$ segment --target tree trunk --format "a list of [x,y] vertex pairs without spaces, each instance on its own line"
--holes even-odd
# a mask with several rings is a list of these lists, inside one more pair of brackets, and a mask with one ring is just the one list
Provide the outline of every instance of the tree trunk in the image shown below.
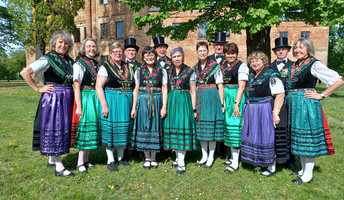
[[35,60],[37,60],[45,54],[45,47],[46,45],[44,41],[40,41],[42,42],[37,43],[35,47]]
[[271,56],[270,37],[270,33],[271,27],[266,27],[260,31],[254,34],[253,34],[249,32],[249,28],[246,29],[247,41],[246,39],[247,52],[247,56],[256,51],[260,51],[264,53],[268,56],[270,62]]

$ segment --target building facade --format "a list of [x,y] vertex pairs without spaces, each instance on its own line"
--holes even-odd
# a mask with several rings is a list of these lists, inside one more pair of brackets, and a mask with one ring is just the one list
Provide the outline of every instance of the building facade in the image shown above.
[[[101,63],[109,54],[109,48],[112,43],[116,41],[124,42],[125,37],[134,37],[137,41],[137,45],[141,47],[137,55],[137,60],[142,61],[141,56],[141,51],[145,45],[153,45],[152,37],[145,34],[148,30],[148,25],[141,30],[138,29],[134,22],[134,12],[129,11],[129,6],[123,4],[121,0],[90,0],[85,2],[84,8],[80,10],[74,20],[78,30],[74,37],[75,43],[70,55],[73,58],[75,58],[79,50],[82,40],[88,37],[96,38],[98,42],[102,57],[98,59]],[[270,32],[271,42],[271,48],[274,48],[274,39],[281,36],[288,37],[290,47],[296,39],[302,36],[308,37],[313,41],[315,48],[315,57],[323,62],[327,65],[328,47],[329,27],[307,25],[303,22],[295,21],[290,22],[286,21],[282,21],[280,25],[272,27]],[[206,24],[200,24],[198,30],[189,33],[187,38],[183,41],[175,41],[165,37],[165,42],[169,44],[168,55],[173,48],[179,46],[183,47],[185,52],[185,63],[191,66],[195,65],[197,61],[196,49],[195,48],[197,42],[206,40],[205,30]],[[227,33],[227,41],[236,43],[239,48],[239,59],[246,62],[247,61],[246,48],[246,33],[243,29],[240,34],[232,34],[229,29]],[[171,25],[176,25],[180,24],[196,17],[200,13],[194,12],[187,12],[181,13],[179,12],[170,16],[164,23],[166,26]],[[147,8],[138,14],[145,14],[149,13],[154,14],[156,11]],[[34,56],[27,56],[27,64],[34,62]],[[288,57],[292,60],[296,60],[290,51]],[[272,51],[271,56],[272,61],[276,58]],[[211,45],[209,54],[213,54],[213,49]]]

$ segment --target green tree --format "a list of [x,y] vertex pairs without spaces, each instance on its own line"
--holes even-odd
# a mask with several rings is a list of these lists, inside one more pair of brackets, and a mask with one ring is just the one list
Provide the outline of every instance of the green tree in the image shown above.
[[[165,36],[171,36],[171,39],[182,40],[186,38],[188,32],[196,30],[200,23],[208,22],[207,37],[208,41],[211,41],[212,33],[219,31],[226,31],[230,29],[232,33],[240,33],[241,30],[246,30],[247,38],[247,54],[257,50],[263,51],[270,57],[271,48],[270,47],[270,30],[272,26],[280,24],[281,19],[288,20],[301,20],[313,25],[319,22],[323,25],[327,25],[339,23],[343,23],[344,5],[342,0],[257,0],[196,0],[192,1],[186,0],[166,0],[162,1],[150,0],[124,0],[124,3],[130,5],[130,10],[142,13],[135,15],[135,22],[141,30],[146,25],[150,26],[149,31],[145,34],[150,35],[158,34]],[[182,24],[179,26],[164,26],[162,22],[173,14],[187,11],[193,12],[197,11],[202,13],[194,19]],[[146,12],[141,12],[147,7],[154,8],[158,8],[157,14],[149,14]]]
[[329,41],[329,50],[328,63],[328,67],[338,72],[342,75],[344,75],[344,26],[342,25],[340,25],[335,26],[331,26],[330,28]]
[[18,49],[14,51],[12,51],[9,55],[9,57],[5,56],[1,56],[0,59],[0,79],[5,79],[9,81],[10,80],[18,79],[19,72],[26,66],[26,57],[25,50],[23,49]]
[[85,1],[81,0],[9,0],[8,8],[10,13],[17,19],[15,25],[18,30],[20,30],[20,36],[24,43],[26,47],[35,47],[35,51],[36,59],[42,56],[45,52],[45,48],[49,41],[53,32],[59,29],[67,29],[72,33],[76,33],[76,27],[74,23],[74,18],[77,14],[78,10],[83,7]]

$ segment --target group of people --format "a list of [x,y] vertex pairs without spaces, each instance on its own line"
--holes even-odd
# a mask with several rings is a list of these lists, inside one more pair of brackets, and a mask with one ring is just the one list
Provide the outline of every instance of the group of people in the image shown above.
[[[82,174],[95,167],[89,161],[90,150],[104,146],[107,154],[107,170],[118,171],[118,165],[131,166],[124,158],[124,152],[128,145],[132,150],[144,152],[145,159],[142,167],[146,169],[158,168],[156,156],[162,149],[171,150],[177,156],[171,167],[177,167],[177,175],[183,174],[186,170],[185,157],[187,151],[197,150],[197,139],[202,150],[202,158],[196,163],[197,167],[211,168],[214,162],[214,154],[218,142],[224,143],[231,151],[230,159],[222,164],[226,166],[225,172],[232,173],[239,169],[239,158],[241,153],[241,161],[265,169],[260,175],[271,176],[276,173],[276,163],[294,162],[293,155],[300,156],[302,170],[293,174],[298,177],[292,182],[300,184],[312,181],[315,158],[322,155],[335,154],[328,125],[319,100],[326,98],[344,83],[343,78],[314,57],[314,48],[310,39],[298,38],[293,44],[293,54],[297,61],[292,63],[287,57],[291,48],[288,44],[288,38],[277,38],[273,50],[277,57],[276,61],[270,64],[268,58],[264,53],[257,51],[248,56],[248,61],[252,74],[246,64],[238,59],[239,51],[237,44],[226,42],[226,33],[216,31],[213,43],[215,53],[209,57],[209,47],[207,42],[198,42],[195,49],[199,61],[192,67],[185,65],[183,47],[177,47],[171,50],[170,58],[166,56],[168,45],[160,35],[153,39],[154,47],[146,46],[142,51],[143,64],[137,62],[135,58],[139,49],[134,38],[126,38],[124,46],[118,41],[110,46],[108,59],[100,67],[96,59],[100,52],[95,39],[87,38],[82,42],[78,56],[75,62],[67,55],[73,44],[70,35],[62,29],[54,33],[50,42],[51,51],[22,70],[21,75],[32,88],[42,94],[38,107],[34,124],[33,150],[40,150],[41,154],[49,157],[47,167],[56,167],[55,176],[71,177],[76,175],[65,168],[61,160],[61,155],[68,153],[71,145],[80,150],[76,170]],[[320,94],[314,90],[318,78],[329,87]],[[40,80],[45,85],[41,88],[35,83]],[[113,153],[116,148],[116,159]]]

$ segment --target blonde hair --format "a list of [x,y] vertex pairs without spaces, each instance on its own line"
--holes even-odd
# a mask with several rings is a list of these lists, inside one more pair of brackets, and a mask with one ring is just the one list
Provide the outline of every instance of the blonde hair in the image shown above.
[[266,54],[260,51],[258,51],[251,53],[248,57],[248,63],[251,63],[251,60],[255,59],[259,59],[262,60],[264,67],[268,65],[269,64],[269,60]]

